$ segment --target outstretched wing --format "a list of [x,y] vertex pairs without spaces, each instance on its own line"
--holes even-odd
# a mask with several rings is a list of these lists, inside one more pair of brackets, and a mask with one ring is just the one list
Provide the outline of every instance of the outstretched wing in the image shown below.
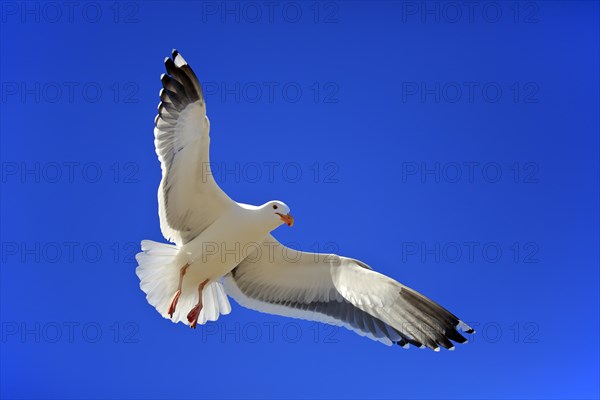
[[160,92],[160,101],[154,129],[156,151],[161,162],[162,178],[158,191],[159,211],[161,230],[166,239],[181,245],[193,239],[230,207],[235,204],[219,187],[212,176],[209,159],[210,128],[201,86],[192,69],[177,51],[173,49],[172,58],[165,58],[166,73],[161,76],[163,87]]
[[467,341],[457,330],[473,333],[471,328],[441,306],[413,290],[386,276],[376,272],[360,261],[335,255],[301,252],[284,247],[270,235],[252,254],[224,278],[227,293],[243,306],[268,313],[322,322],[345,327],[362,335],[389,345],[396,343],[404,347],[410,344],[420,347],[425,346],[437,351],[440,346],[449,349],[455,348],[452,341],[462,343]]

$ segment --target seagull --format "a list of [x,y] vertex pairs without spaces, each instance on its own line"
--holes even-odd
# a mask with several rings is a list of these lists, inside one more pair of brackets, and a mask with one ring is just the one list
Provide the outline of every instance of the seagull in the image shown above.
[[235,202],[221,190],[211,174],[209,156],[210,126],[201,85],[192,69],[177,50],[173,50],[172,57],[165,59],[166,74],[161,75],[162,86],[154,130],[156,152],[161,163],[162,177],[158,191],[159,216],[162,235],[173,244],[142,240],[136,272],[147,301],[165,318],[194,328],[232,312],[227,295],[245,307],[266,313],[320,322],[347,328],[361,335],[388,345],[413,346],[439,351],[441,347],[454,350],[454,343],[466,343],[466,339],[459,331],[471,334],[474,330],[450,312],[430,299],[387,276],[377,272],[360,260],[337,255],[303,252],[284,247],[270,233],[281,225],[293,226],[294,220],[287,205],[277,199],[258,206]]

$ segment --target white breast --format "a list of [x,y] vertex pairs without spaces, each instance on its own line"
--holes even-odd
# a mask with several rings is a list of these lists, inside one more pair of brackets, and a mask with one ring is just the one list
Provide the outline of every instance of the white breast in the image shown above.
[[229,272],[256,249],[269,233],[269,229],[262,226],[257,220],[255,212],[236,207],[232,207],[230,211],[223,215],[194,239],[183,246],[178,255],[178,264],[185,265],[186,263],[190,264],[183,284],[195,287],[204,280],[216,281]]

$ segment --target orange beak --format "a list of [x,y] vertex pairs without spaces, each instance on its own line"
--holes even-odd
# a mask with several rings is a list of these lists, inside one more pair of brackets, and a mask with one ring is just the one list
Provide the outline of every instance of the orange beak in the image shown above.
[[285,215],[280,213],[275,213],[278,214],[280,216],[281,220],[289,226],[293,226],[294,222],[294,219],[289,213]]

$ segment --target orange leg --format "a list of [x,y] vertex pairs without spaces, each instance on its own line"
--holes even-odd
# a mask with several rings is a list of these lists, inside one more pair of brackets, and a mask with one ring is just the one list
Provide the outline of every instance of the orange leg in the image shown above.
[[188,313],[187,317],[189,324],[190,322],[190,327],[195,329],[197,324],[198,318],[203,306],[202,301],[202,292],[204,287],[207,283],[209,279],[207,279],[201,283],[198,287],[199,300],[195,307]]
[[173,297],[168,312],[171,318],[172,318],[176,308],[179,298],[181,294],[181,290],[182,286],[183,278],[189,266],[189,264],[185,264],[180,270],[180,274],[178,288]]

